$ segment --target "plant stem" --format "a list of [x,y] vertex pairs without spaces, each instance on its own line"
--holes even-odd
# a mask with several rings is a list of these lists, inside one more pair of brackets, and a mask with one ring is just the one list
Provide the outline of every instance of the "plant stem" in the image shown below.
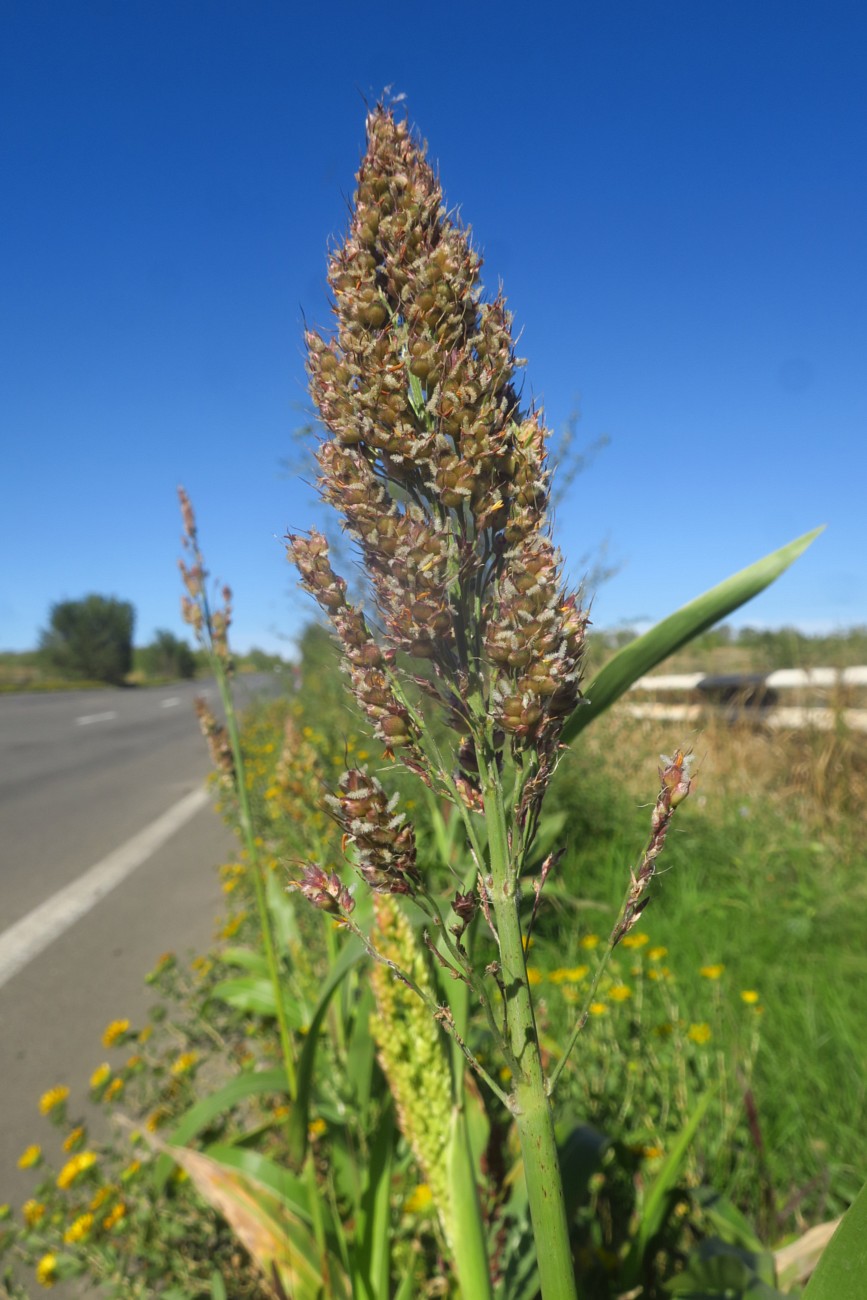
[[294,1100],[297,1094],[297,1078],[291,1038],[282,993],[281,978],[274,945],[270,916],[267,904],[263,871],[255,840],[239,732],[232,694],[223,664],[216,655],[211,655],[226,720],[226,725],[234,761],[241,828],[244,842],[251,867],[262,940],[270,979],[273,988],[282,1054],[290,1098]]
[[517,1067],[512,1105],[521,1145],[542,1296],[544,1300],[578,1300],[553,1119],[544,1078],[521,933],[518,883],[510,851],[507,818],[500,777],[495,761],[478,746],[484,783],[485,814],[488,831],[490,875],[492,879],[491,898],[500,938],[502,978],[506,994],[506,1027],[510,1053]]

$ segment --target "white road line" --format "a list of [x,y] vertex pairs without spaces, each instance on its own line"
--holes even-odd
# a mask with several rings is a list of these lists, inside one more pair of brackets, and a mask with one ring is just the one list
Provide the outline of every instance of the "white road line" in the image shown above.
[[165,709],[175,707],[180,704],[180,697],[172,697],[161,700],[160,707]]
[[112,710],[93,714],[79,716],[76,720],[77,725],[87,725],[112,720],[117,716],[117,712]]
[[153,822],[28,914],[0,935],[0,988],[159,849],[210,800],[205,788],[197,788],[174,805]]

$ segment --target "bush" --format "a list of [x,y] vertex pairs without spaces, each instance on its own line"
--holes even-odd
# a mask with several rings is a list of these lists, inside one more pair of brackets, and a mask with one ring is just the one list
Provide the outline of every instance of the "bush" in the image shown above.
[[111,684],[121,684],[132,666],[132,643],[135,613],[132,603],[92,594],[80,600],[59,602],[51,606],[48,629],[40,634],[40,648],[46,661],[60,673],[71,678],[88,679]]
[[139,666],[147,678],[192,679],[196,673],[196,657],[189,645],[169,631],[162,629],[156,631],[153,642],[142,648],[137,657]]

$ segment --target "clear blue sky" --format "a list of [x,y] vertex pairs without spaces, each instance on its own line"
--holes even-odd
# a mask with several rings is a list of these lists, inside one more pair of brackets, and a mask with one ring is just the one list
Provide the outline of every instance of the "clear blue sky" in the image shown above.
[[411,4],[213,0],[6,0],[0,12],[0,118],[2,309],[0,320],[0,648],[32,647],[52,601],[96,591],[134,601],[139,644],[161,625],[179,632],[177,483],[192,493],[211,570],[236,589],[236,646],[280,646],[312,611],[286,562],[280,536],[317,521],[315,494],[282,467],[307,416],[301,318],[328,325],[324,278],[327,242],[341,236],[363,141],[364,102],[390,83],[429,143],[450,204],[459,206],[486,258],[486,284],[502,279],[528,361],[525,381],[556,430],[580,406],[579,438],[611,440],[559,509],[557,535],[574,577],[603,541],[620,572],[598,592],[593,617],[601,627],[659,618],[723,577],[821,522],[829,528],[797,566],[734,621],[815,630],[867,622],[867,237],[866,7],[852,0],[614,0]]

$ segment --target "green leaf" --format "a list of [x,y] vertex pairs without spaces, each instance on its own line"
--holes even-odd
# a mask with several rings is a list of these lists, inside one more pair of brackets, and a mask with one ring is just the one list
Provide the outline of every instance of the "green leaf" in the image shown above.
[[211,1279],[211,1300],[228,1300],[228,1297],[224,1281],[220,1273],[214,1272]]
[[[269,1070],[250,1072],[241,1074],[213,1093],[197,1102],[179,1119],[167,1140],[172,1144],[180,1144],[188,1141],[243,1100],[253,1096],[272,1094],[287,1096],[285,1070],[281,1067]],[[172,1160],[162,1154],[155,1163],[154,1178],[157,1189],[162,1190],[171,1172]]]
[[236,966],[264,975],[268,974],[268,966],[264,955],[255,950],[243,947],[231,947],[223,950],[219,954],[221,962],[227,965]]
[[309,1195],[307,1187],[302,1179],[276,1162],[254,1150],[233,1144],[216,1142],[206,1147],[204,1153],[225,1167],[239,1170],[275,1193],[299,1220],[308,1224],[312,1222],[309,1206]]
[[449,1205],[438,1207],[443,1213],[447,1233],[453,1252],[455,1270],[462,1295],[479,1300],[489,1300],[493,1297],[484,1223],[476,1180],[475,1163],[465,1105],[472,1102],[469,1090],[465,1097],[465,1104],[452,1110],[447,1156]]
[[[236,1009],[248,1014],[270,1018],[276,1017],[276,1002],[273,983],[269,977],[250,975],[227,979],[217,983],[211,991],[210,996]],[[288,1022],[293,1029],[299,1029],[303,1022],[297,1003],[291,998],[284,995],[284,1003]]]
[[284,961],[288,961],[290,955],[301,941],[298,929],[296,909],[292,896],[280,882],[273,871],[266,871],[265,876],[266,898],[268,910],[272,923],[276,950],[281,954]]
[[813,530],[730,577],[680,609],[617,652],[594,677],[584,691],[587,702],[580,705],[566,722],[562,734],[562,742],[569,743],[588,725],[627,691],[631,685],[680,648],[757,595],[789,567],[823,530],[824,526]]
[[863,1300],[867,1265],[867,1185],[865,1185],[843,1218],[820,1259],[817,1267],[803,1295],[803,1300]]
[[305,1159],[307,1148],[310,1105],[313,1086],[315,1061],[320,1030],[332,996],[348,973],[364,957],[364,949],[358,939],[352,939],[344,948],[331,970],[330,977],[323,990],[307,1031],[297,1070],[297,1090],[289,1121],[290,1163],[295,1169],[300,1169]]
[[638,1283],[647,1249],[662,1228],[672,1207],[672,1195],[680,1179],[689,1146],[706,1112],[713,1095],[713,1088],[703,1095],[690,1118],[675,1140],[644,1200],[640,1210],[640,1218],[618,1280],[621,1289],[628,1290]]
[[370,1150],[366,1168],[367,1175],[356,1224],[354,1249],[352,1253],[353,1293],[368,1300],[378,1300],[389,1295],[390,1266],[391,1218],[390,1202],[392,1165],[397,1132],[394,1120],[393,1107],[389,1106],[382,1116]]

